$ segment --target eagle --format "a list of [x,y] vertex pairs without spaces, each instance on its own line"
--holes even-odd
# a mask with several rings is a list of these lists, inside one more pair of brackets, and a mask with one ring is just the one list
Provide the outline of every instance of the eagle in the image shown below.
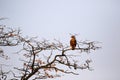
[[70,45],[71,49],[74,50],[76,46],[76,40],[75,36],[71,36]]

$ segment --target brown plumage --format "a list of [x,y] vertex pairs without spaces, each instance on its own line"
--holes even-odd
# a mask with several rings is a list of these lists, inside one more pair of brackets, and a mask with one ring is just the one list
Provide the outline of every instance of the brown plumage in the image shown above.
[[74,50],[76,46],[76,40],[75,36],[71,36],[70,45],[72,50]]

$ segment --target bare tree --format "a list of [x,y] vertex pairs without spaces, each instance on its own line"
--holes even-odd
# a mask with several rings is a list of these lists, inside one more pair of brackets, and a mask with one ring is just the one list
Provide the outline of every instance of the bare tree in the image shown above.
[[[0,44],[1,48],[3,46],[15,46],[19,44],[20,42],[19,37],[18,37],[20,34],[20,29],[16,30],[18,29],[14,29],[7,27],[5,26],[7,25],[0,25]],[[3,50],[0,48],[0,57],[6,58],[7,60],[8,56],[5,55]]]
[[[2,58],[8,60],[9,55],[8,57],[7,54],[5,54],[3,49],[2,48],[6,46],[12,47],[13,46],[17,46],[20,42],[19,38],[20,34],[20,29],[15,29],[8,27],[5,26],[7,25],[0,25],[0,58]],[[7,64],[2,64],[0,63],[1,70],[0,71],[0,80],[6,80],[7,79],[7,75],[9,75],[10,71],[12,74],[12,71],[11,70],[7,71],[5,71],[2,69],[2,65],[3,66],[7,65],[8,66]],[[8,18],[0,18],[0,20],[3,20]]]
[[[84,64],[80,64],[79,56],[84,52],[89,53],[90,53],[91,50],[95,50],[101,48],[95,45],[98,43],[94,41],[85,41],[81,42],[77,41],[77,48],[76,46],[75,50],[71,50],[70,46],[68,45],[66,45],[57,40],[56,40],[53,42],[49,42],[48,40],[38,41],[32,38],[30,39],[20,38],[23,43],[23,48],[20,53],[25,53],[23,54],[25,58],[26,59],[20,60],[23,61],[23,67],[21,68],[14,67],[18,70],[21,71],[21,76],[18,76],[22,79],[20,80],[27,80],[34,76],[34,80],[39,79],[53,78],[61,75],[58,74],[62,73],[78,75],[78,73],[75,73],[74,70],[81,69],[87,69],[91,70],[90,65],[91,60],[88,59],[84,61]],[[73,52],[77,52],[73,54],[72,54]]]
[[[69,44],[67,44],[63,43],[58,40],[53,40],[55,41],[51,42],[50,41],[45,39],[40,41],[36,40],[37,39],[33,37],[31,38],[24,38],[24,37],[20,35],[20,31],[18,28],[18,30],[7,27],[4,25],[0,25],[0,46],[17,46],[20,42],[22,46],[22,49],[16,53],[24,54],[23,55],[24,59],[23,57],[21,60],[23,63],[23,67],[14,67],[14,69],[19,71],[21,73],[18,75],[12,71],[11,70],[7,72],[3,72],[2,67],[1,69],[0,76],[4,77],[5,79],[6,80],[7,76],[6,74],[10,73],[10,72],[14,75],[15,79],[27,80],[32,78],[32,79],[36,80],[37,79],[44,79],[49,78],[60,77],[62,73],[63,74],[71,74],[78,75],[78,73],[76,73],[76,70],[81,69],[86,69],[91,70],[91,69],[90,65],[91,61],[90,59],[86,59],[83,64],[82,64],[80,60],[80,56],[84,53],[92,53],[90,52],[99,49],[100,47],[96,45],[99,42],[91,41],[81,41],[77,40],[77,44],[75,49],[73,50],[72,51]],[[2,57],[7,58],[7,57],[2,49],[0,49],[0,57]]]

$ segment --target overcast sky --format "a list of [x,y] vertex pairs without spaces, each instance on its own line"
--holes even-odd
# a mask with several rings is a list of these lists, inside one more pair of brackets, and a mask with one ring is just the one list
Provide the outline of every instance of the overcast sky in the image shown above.
[[[60,78],[62,80],[120,80],[120,51],[120,0],[0,0],[0,17],[4,17],[9,18],[5,20],[0,22],[0,24],[5,24],[10,27],[15,27],[15,28],[19,27],[21,28],[24,35],[33,36],[37,36],[40,38],[53,39],[55,38],[59,39],[64,42],[69,41],[70,37],[69,33],[75,34],[79,34],[80,35],[76,38],[80,40],[85,40],[100,41],[102,46],[102,49],[94,52],[89,56],[93,59],[94,71],[83,70],[79,72],[79,76],[70,75],[66,75]],[[59,80],[59,77],[55,79]]]

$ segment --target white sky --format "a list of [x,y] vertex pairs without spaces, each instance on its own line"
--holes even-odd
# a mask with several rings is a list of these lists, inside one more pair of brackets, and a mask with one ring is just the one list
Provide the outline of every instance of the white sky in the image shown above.
[[76,37],[78,38],[76,39],[83,40],[93,40],[102,42],[102,49],[94,52],[92,52],[97,54],[92,54],[89,56],[93,59],[94,67],[93,67],[95,70],[91,72],[91,71],[84,70],[79,72],[81,74],[78,76],[70,75],[66,75],[60,78],[56,78],[57,80],[61,79],[62,80],[109,80],[119,80],[120,78],[120,49],[120,0],[0,0],[0,17],[6,17],[9,19],[0,22],[0,24],[5,24],[10,27],[19,27],[21,28],[24,35],[34,36],[38,36],[40,38],[52,39],[56,38],[59,39],[64,42],[69,41],[70,36],[69,33],[75,33],[80,35]]

